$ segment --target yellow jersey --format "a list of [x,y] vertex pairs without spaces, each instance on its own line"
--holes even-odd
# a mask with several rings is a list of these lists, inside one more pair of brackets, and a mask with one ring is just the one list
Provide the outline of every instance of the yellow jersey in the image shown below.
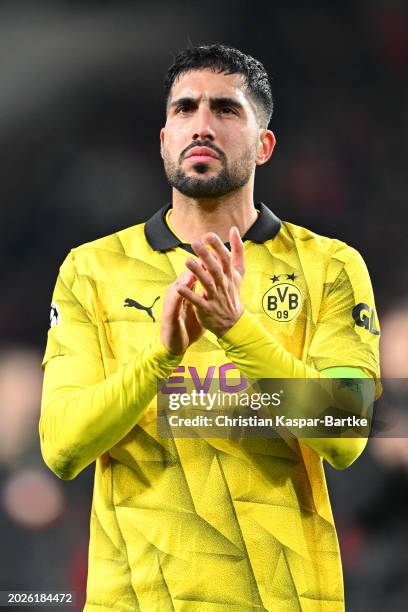
[[338,543],[325,480],[322,456],[297,439],[159,438],[156,429],[156,380],[176,376],[190,378],[221,377],[235,373],[253,378],[276,377],[266,355],[272,337],[303,366],[320,370],[336,366],[355,366],[379,377],[378,324],[370,278],[360,254],[348,245],[279,219],[262,203],[258,218],[243,238],[246,270],[241,290],[245,313],[222,339],[208,331],[181,356],[171,354],[158,338],[164,293],[185,267],[185,259],[194,255],[190,245],[182,243],[166,223],[167,205],[145,222],[73,249],[62,264],[52,299],[51,322],[43,364],[45,370],[40,431],[42,450],[46,462],[60,478],[73,478],[85,467],[96,460],[90,536],[86,611],[178,612],[271,611],[337,612],[344,610],[343,581]]

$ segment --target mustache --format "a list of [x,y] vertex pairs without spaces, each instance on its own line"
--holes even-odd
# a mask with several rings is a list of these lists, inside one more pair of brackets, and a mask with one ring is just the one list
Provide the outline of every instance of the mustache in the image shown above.
[[179,159],[180,164],[190,149],[197,147],[206,147],[215,151],[221,160],[225,162],[226,160],[226,156],[224,152],[218,147],[208,140],[196,140],[189,144],[181,153]]

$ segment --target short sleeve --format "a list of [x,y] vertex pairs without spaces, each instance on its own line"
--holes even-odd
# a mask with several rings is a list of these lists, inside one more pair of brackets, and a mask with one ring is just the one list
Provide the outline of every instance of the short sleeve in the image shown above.
[[379,342],[380,332],[371,282],[364,260],[356,250],[345,244],[335,252],[329,263],[319,317],[309,350],[308,359],[319,370],[335,366],[354,366],[368,370],[376,378],[380,377],[379,356]]
[[80,285],[75,268],[74,256],[72,251],[64,261],[60,268],[53,294],[50,312],[50,328],[48,332],[46,349],[42,363],[43,369],[50,359],[59,356],[66,356],[75,357],[82,356],[91,359],[100,360],[100,350],[97,329],[92,322],[81,297]]

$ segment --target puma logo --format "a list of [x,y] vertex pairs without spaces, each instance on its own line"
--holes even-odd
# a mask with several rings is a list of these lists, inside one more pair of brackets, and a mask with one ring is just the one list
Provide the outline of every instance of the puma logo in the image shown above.
[[155,323],[155,319],[152,310],[153,307],[156,302],[160,297],[161,296],[157,296],[154,300],[151,306],[145,306],[130,298],[126,298],[125,300],[124,307],[133,307],[137,309],[146,311],[149,316],[152,320]]

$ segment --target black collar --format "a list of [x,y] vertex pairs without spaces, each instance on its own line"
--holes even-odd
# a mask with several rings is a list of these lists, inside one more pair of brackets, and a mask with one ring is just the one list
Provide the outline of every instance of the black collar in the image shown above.
[[[165,216],[172,203],[165,205],[154,214],[145,224],[144,231],[146,239],[154,251],[165,251],[173,248],[180,247],[192,254],[194,254],[190,244],[181,242],[173,233],[166,223]],[[281,221],[264,203],[257,203],[257,207],[260,213],[257,219],[242,238],[243,241],[248,240],[259,243],[265,242],[266,240],[274,238],[279,231],[281,226]],[[230,249],[228,241],[225,246]]]

